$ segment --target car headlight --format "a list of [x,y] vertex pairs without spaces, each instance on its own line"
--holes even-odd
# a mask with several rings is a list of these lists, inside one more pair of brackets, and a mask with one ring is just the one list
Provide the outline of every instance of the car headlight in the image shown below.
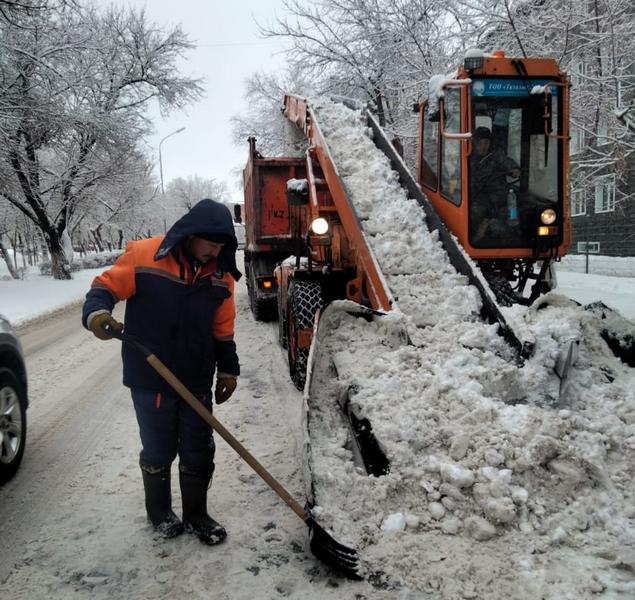
[[542,224],[546,225],[550,225],[554,223],[556,219],[556,211],[550,208],[542,211],[540,215],[540,220]]
[[329,228],[327,220],[323,218],[319,217],[312,221],[311,226],[311,230],[317,235],[323,235],[327,233]]

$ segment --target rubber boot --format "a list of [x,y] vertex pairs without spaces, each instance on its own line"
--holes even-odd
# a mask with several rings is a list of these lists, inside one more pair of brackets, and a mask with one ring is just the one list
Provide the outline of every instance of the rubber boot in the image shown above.
[[214,545],[222,542],[227,536],[226,529],[207,514],[207,494],[211,479],[211,476],[203,476],[180,470],[179,475],[183,509],[183,523],[185,531],[189,533],[195,533],[202,542],[208,545]]
[[145,502],[148,519],[154,528],[158,532],[165,538],[173,538],[183,533],[183,524],[172,510],[171,504],[170,467],[153,467],[141,464],[145,495]]

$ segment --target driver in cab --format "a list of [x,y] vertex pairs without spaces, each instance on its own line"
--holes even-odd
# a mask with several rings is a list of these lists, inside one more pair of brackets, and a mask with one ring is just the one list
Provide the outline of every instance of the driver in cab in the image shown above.
[[513,160],[502,153],[492,149],[492,133],[488,127],[479,127],[474,130],[470,165],[471,227],[473,241],[479,243],[499,242],[503,240],[508,229],[508,211],[507,200],[508,188],[507,177],[518,178],[520,174],[520,168]]

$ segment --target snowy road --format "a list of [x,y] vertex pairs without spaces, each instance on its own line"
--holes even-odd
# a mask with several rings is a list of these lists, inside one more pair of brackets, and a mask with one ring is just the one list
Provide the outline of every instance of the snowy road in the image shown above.
[[[192,535],[165,542],[155,539],[145,519],[138,461],[137,428],[127,389],[122,387],[118,343],[101,343],[79,327],[79,308],[74,308],[20,331],[27,356],[31,401],[27,450],[17,478],[0,490],[0,597],[37,599],[96,598],[157,598],[178,597],[227,599],[312,598],[391,598],[395,593],[373,589],[369,584],[342,581],[314,559],[305,547],[306,537],[304,525],[218,437],[217,472],[210,496],[210,512],[226,525],[230,536],[224,546],[205,548]],[[237,342],[243,370],[236,396],[215,414],[301,501],[304,486],[299,468],[300,396],[287,377],[285,356],[278,346],[275,324],[254,323],[249,310],[243,281],[238,286]],[[178,513],[178,492],[173,493]]]

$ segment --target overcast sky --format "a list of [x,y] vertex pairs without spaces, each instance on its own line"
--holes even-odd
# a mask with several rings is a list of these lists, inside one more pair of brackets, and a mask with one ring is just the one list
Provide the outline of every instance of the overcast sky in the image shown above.
[[230,117],[244,110],[244,82],[249,75],[258,70],[273,72],[283,69],[285,59],[281,52],[284,42],[277,40],[264,40],[258,37],[258,29],[254,19],[263,24],[271,23],[275,16],[284,14],[281,0],[119,0],[120,4],[146,8],[146,13],[151,20],[167,28],[180,23],[184,30],[198,47],[189,53],[189,60],[182,65],[182,71],[186,74],[204,78],[205,98],[182,112],[175,113],[163,120],[155,106],[150,113],[155,123],[156,135],[150,139],[151,150],[155,156],[157,181],[159,181],[158,146],[163,137],[184,126],[184,131],[165,140],[161,147],[164,186],[173,178],[194,175],[228,181],[235,202],[242,200],[242,193],[236,189],[236,178],[232,171],[245,164],[247,156],[247,142],[240,148],[232,144]]

